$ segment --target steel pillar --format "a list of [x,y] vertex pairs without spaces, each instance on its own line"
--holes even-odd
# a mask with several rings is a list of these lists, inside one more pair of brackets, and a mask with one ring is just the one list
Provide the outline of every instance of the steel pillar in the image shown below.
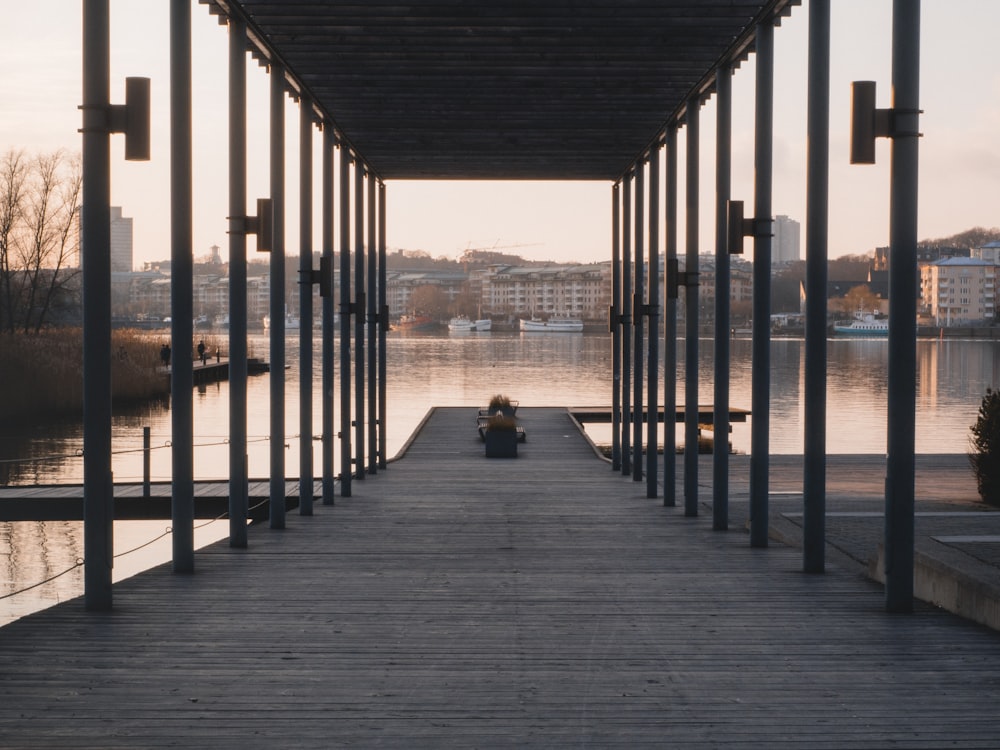
[[285,120],[284,115],[285,93],[284,67],[272,62],[270,73],[270,187],[273,215],[273,244],[270,260],[270,373],[270,529],[285,529],[285,325],[285,150]]
[[[639,160],[635,166],[635,188],[634,211],[635,242],[634,285],[631,302],[634,345],[633,350],[633,448],[632,475],[633,481],[641,481],[643,469],[643,348],[644,344],[643,329],[644,319],[642,307],[644,292],[644,207],[645,199],[643,162]],[[649,414],[648,418],[655,422],[655,415]]]
[[828,266],[830,73],[830,0],[811,0],[809,8],[807,126],[806,279],[805,363],[804,368],[804,463],[803,488],[803,570],[807,573],[822,573],[825,569],[827,350],[827,288]]
[[632,321],[632,297],[631,254],[632,242],[631,231],[632,214],[631,173],[624,175],[622,182],[622,367],[622,409],[621,440],[622,452],[621,471],[624,476],[631,474],[631,425],[634,418],[631,396],[631,337],[628,331]]
[[[229,440],[229,485],[230,547],[247,548],[248,492],[247,441],[247,237],[245,227],[234,218],[230,221],[229,242]],[[247,36],[245,21],[233,14],[229,19],[229,217],[245,217],[247,212],[246,58]]]
[[378,464],[381,469],[387,468],[387,370],[386,349],[388,321],[386,256],[387,251],[386,238],[386,187],[380,180],[379,185],[378,216],[378,330],[378,426],[379,430],[378,449]]
[[659,306],[661,287],[658,282],[659,276],[659,183],[660,179],[659,160],[659,146],[651,149],[649,161],[648,274],[648,311],[647,315],[649,335],[647,367],[648,397],[648,408],[646,462],[647,498],[657,498],[658,428],[659,356]]
[[885,488],[885,605],[888,612],[909,613],[913,608],[915,443],[917,266],[916,261],[918,202],[920,27],[920,0],[893,0],[892,53],[893,129],[890,196],[890,287],[887,462]]
[[173,572],[178,573],[194,573],[194,535],[193,378],[191,352],[193,337],[193,256],[192,243],[193,225],[192,74],[191,5],[188,0],[171,0],[170,9],[171,201],[171,335],[173,354],[171,361],[171,453],[172,459],[171,512]]
[[731,197],[732,127],[732,70],[729,64],[718,67],[716,74],[717,129],[716,138],[716,217],[715,230],[716,256],[713,427],[714,442],[713,451],[713,530],[728,530],[730,402],[730,366],[731,362],[730,311],[731,272],[728,242],[728,202]]
[[622,311],[621,288],[621,228],[620,183],[615,183],[612,187],[612,299],[609,322],[612,339],[612,471],[621,471],[621,433],[622,415],[621,411],[622,367],[622,330],[621,317]]
[[350,228],[350,174],[351,156],[346,143],[340,143],[339,155],[340,199],[339,223],[340,233],[340,391],[340,427],[339,434],[341,449],[340,472],[342,497],[350,497],[352,492],[351,399],[351,317],[353,306],[351,302]]
[[312,281],[313,265],[313,165],[312,130],[313,122],[311,102],[302,97],[300,103],[299,144],[300,148],[299,185],[300,290],[299,377],[299,431],[300,435],[299,454],[299,515],[312,515],[314,491],[313,468],[313,289]]
[[366,447],[365,402],[365,313],[366,309],[365,292],[365,167],[358,157],[355,162],[354,208],[355,272],[354,296],[356,301],[355,326],[355,368],[356,376],[354,418],[355,436],[355,471],[357,479],[364,480],[366,475],[365,454]]
[[676,395],[677,381],[677,297],[671,290],[676,288],[666,276],[677,271],[677,204],[678,200],[677,135],[677,124],[670,124],[666,130],[665,195],[665,258],[667,266],[664,275],[666,281],[664,323],[664,452],[663,465],[664,507],[676,507],[676,419],[677,399]]
[[321,411],[322,415],[322,505],[333,505],[335,484],[334,471],[334,364],[334,295],[333,274],[334,252],[334,163],[336,144],[333,125],[326,121],[323,125],[322,192],[322,253],[321,270],[329,287],[327,295],[321,298],[322,310],[322,351],[321,355],[322,383]]
[[113,521],[114,516],[113,499],[111,405],[110,161],[110,138],[104,115],[110,104],[110,24],[108,0],[83,0],[83,89],[81,249],[83,285],[83,328],[84,362],[83,368],[84,508],[84,595],[86,610],[105,611],[112,609]]
[[378,301],[377,292],[377,256],[376,247],[377,239],[376,182],[374,174],[368,173],[368,234],[366,315],[367,327],[365,331],[367,338],[368,370],[368,402],[367,406],[368,432],[368,456],[367,469],[368,473],[375,474],[378,468],[377,419],[378,396],[377,389],[377,327],[376,306]]
[[687,156],[686,173],[686,239],[685,268],[687,283],[685,287],[685,413],[684,482],[685,516],[694,517],[698,515],[698,409],[699,392],[698,353],[699,308],[698,277],[699,233],[698,229],[699,203],[699,112],[700,104],[696,97],[687,102],[686,119],[686,152]]
[[[753,269],[754,276],[752,342],[752,408],[750,475],[750,543],[753,548],[768,546],[770,386],[771,237],[770,232],[755,231]],[[755,199],[754,216],[757,221],[770,221],[772,212],[773,96],[774,28],[772,20],[766,20],[757,27],[756,42],[755,182]]]

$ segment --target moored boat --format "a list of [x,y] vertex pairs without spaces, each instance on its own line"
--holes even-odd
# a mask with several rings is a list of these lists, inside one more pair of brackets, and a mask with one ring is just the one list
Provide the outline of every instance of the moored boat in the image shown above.
[[449,331],[456,332],[465,332],[474,331],[479,332],[490,331],[492,326],[492,319],[480,319],[472,320],[465,316],[458,316],[451,319],[448,324]]
[[887,318],[878,318],[872,313],[858,311],[853,321],[841,321],[834,324],[834,334],[846,336],[864,336],[871,337],[888,336],[889,326]]
[[563,317],[553,317],[546,320],[542,320],[538,318],[525,319],[521,319],[520,324],[520,330],[524,332],[579,332],[583,331],[584,325],[582,320],[573,318]]

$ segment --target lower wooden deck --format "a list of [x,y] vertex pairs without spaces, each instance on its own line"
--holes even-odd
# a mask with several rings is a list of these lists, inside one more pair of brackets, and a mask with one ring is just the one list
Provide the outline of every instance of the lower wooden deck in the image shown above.
[[528,439],[515,459],[484,459],[472,409],[436,409],[401,459],[376,476],[353,483],[353,495],[306,518],[290,513],[284,531],[253,527],[246,551],[221,543],[198,553],[195,575],[173,575],[166,566],[115,585],[115,611],[87,614],[79,601],[69,602],[0,628],[0,745],[13,748],[150,747],[275,748],[280,747],[576,747],[887,748],[996,747],[1000,733],[1000,635],[924,605],[911,616],[885,615],[881,588],[833,564],[825,576],[803,575],[799,551],[779,546],[751,550],[744,531],[712,532],[710,513],[692,519],[645,496],[645,485],[623,477],[596,457],[564,409],[520,409]]

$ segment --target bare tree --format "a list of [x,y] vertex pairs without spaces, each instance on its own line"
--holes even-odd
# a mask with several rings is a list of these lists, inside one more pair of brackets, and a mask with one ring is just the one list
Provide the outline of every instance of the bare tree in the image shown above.
[[19,151],[9,151],[0,162],[0,330],[36,332],[48,323],[53,311],[72,297],[79,271],[69,268],[78,250],[78,223],[82,178],[80,160],[61,151],[39,155],[29,160]]
[[23,150],[9,150],[0,161],[0,331],[14,329],[14,286],[17,264],[15,258],[16,235],[21,225],[27,168]]

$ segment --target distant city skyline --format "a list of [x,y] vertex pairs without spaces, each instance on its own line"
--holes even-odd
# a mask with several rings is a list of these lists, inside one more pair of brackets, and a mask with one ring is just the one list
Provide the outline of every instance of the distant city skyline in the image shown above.
[[[919,238],[946,237],[976,226],[993,227],[1000,224],[1000,64],[993,41],[1000,24],[1000,4],[992,0],[922,0],[921,132]],[[611,183],[387,181],[387,245],[455,258],[468,248],[496,247],[530,259],[594,263],[611,257]],[[888,244],[889,143],[880,141],[876,166],[850,166],[847,158],[850,81],[876,80],[879,107],[891,107],[891,2],[839,0],[832,4],[830,256],[864,253]],[[0,148],[42,152],[80,149],[81,0],[52,0],[45,4],[11,3],[0,31],[0,59],[9,73],[0,80],[0,98],[6,110],[0,121]],[[125,75],[150,76],[153,88],[153,160],[147,163],[124,163],[120,135],[112,139],[112,202],[134,220],[134,265],[169,257],[168,4],[159,0],[112,0],[112,100],[123,101]],[[227,250],[226,127],[227,33],[197,0],[192,0],[194,44],[195,196],[193,254],[205,255],[213,244]],[[806,36],[809,0],[805,0],[776,30],[774,210],[805,225],[805,148]],[[753,55],[734,75],[733,198],[753,201]],[[248,198],[268,194],[267,137],[268,86],[265,73],[248,58],[249,153],[262,155],[249,161]],[[701,114],[701,250],[710,253],[714,246],[714,99],[709,99]],[[298,253],[297,190],[298,178],[297,105],[287,100],[287,251]],[[685,130],[679,132],[679,165],[683,176]],[[677,232],[683,248],[683,210]],[[314,133],[314,152],[319,155],[319,135]],[[319,248],[318,218],[313,244]]]

